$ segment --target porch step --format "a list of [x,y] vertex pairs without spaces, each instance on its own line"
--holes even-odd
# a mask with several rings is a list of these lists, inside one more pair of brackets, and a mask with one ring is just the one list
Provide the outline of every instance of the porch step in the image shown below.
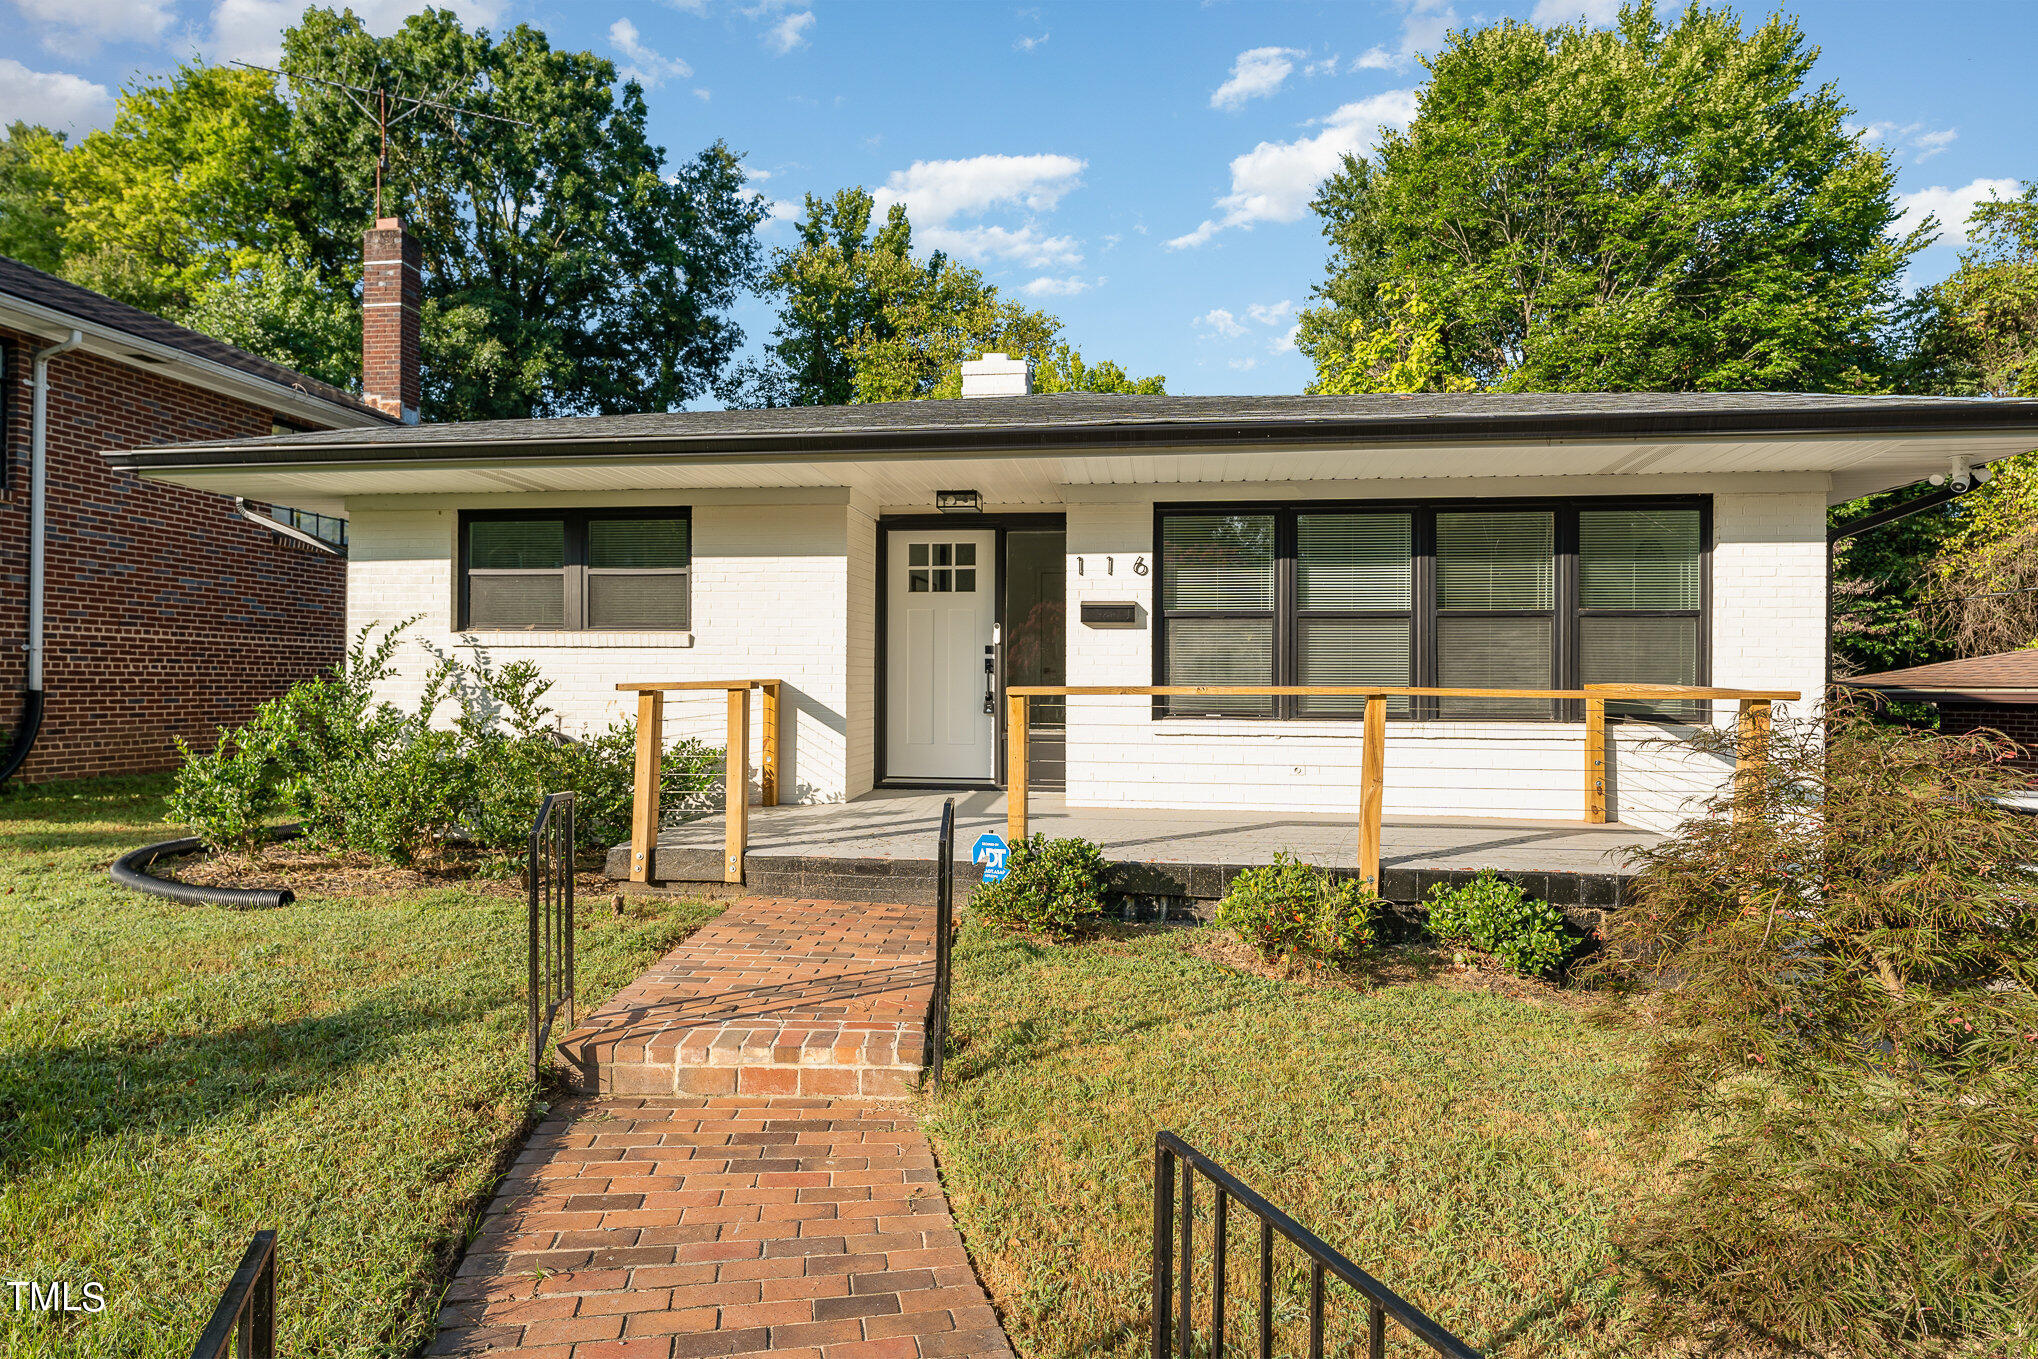
[[932,911],[911,905],[749,896],[738,900],[568,1034],[557,1046],[571,1081],[582,1092],[607,1096],[790,1096],[837,1099],[899,1099],[911,1094],[928,1059],[926,1021],[932,994]]

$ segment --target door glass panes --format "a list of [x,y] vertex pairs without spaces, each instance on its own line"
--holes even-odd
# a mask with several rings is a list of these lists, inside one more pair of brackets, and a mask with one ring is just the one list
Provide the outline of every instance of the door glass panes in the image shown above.
[[907,545],[908,593],[974,593],[977,589],[977,544],[973,542],[953,543],[916,542]]
[[1697,610],[1700,605],[1701,544],[1699,511],[1694,508],[1583,510],[1579,513],[1579,582],[1581,606],[1589,610]]
[[1554,515],[1547,511],[1439,512],[1436,516],[1436,566],[1438,607],[1442,609],[1505,610],[1548,610],[1554,606]]
[[1274,592],[1274,517],[1270,515],[1210,515],[1169,515],[1162,521],[1163,608],[1167,611],[1271,610]]

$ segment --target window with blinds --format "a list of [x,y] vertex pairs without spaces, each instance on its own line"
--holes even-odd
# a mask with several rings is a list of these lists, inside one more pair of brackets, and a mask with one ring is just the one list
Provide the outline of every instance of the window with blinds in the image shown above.
[[[1179,685],[1272,685],[1275,681],[1276,518],[1271,514],[1173,514],[1162,520],[1160,597],[1165,639],[1163,654],[1168,683]],[[1159,705],[1167,715],[1272,716],[1274,708],[1268,697],[1168,696]]]
[[[1578,515],[1578,671],[1580,683],[1634,682],[1691,685],[1699,683],[1702,621],[1702,522],[1697,508],[1663,507],[1640,509],[1582,509]],[[1700,715],[1697,703],[1609,703],[1609,714],[1692,721]]]
[[[1697,684],[1705,682],[1706,512],[1700,502],[1583,501],[1162,509],[1159,513],[1157,683],[1547,689],[1616,681]],[[1327,696],[1272,700],[1173,698],[1156,708],[1167,715],[1356,716],[1362,699]],[[1469,720],[1567,717],[1554,700],[1390,699],[1392,715]],[[1695,704],[1610,704],[1617,716],[1687,720]]]
[[587,511],[525,516],[481,514],[462,517],[461,628],[476,630],[684,630],[690,626],[690,518],[683,511]]

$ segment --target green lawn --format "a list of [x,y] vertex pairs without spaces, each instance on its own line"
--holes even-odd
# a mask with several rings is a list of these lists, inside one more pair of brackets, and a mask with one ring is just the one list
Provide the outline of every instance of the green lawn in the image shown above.
[[[326,1356],[411,1355],[431,1333],[436,1301],[481,1199],[524,1127],[534,1098],[526,1063],[524,902],[501,888],[451,887],[356,898],[306,897],[285,909],[244,913],[170,903],[112,887],[103,871],[117,851],[180,832],[163,824],[162,781],[125,781],[0,795],[0,1278],[101,1283],[108,1309],[55,1322],[0,1304],[0,1352],[10,1356],[185,1356],[252,1231],[279,1230],[282,1353]],[[618,920],[602,900],[577,938],[582,1007],[611,995],[662,950],[719,908],[683,902],[645,904]]]
[[[947,1187],[972,1254],[1024,1357],[1143,1354],[1147,1341],[1153,1136],[1160,1127],[1177,1131],[1480,1350],[1505,1355],[1622,1355],[1642,1350],[1613,1287],[1606,1229],[1640,1181],[1658,1174],[1666,1153],[1635,1134],[1624,1111],[1626,1087],[1640,1060],[1631,1040],[1590,1028],[1567,1000],[1514,999],[1439,980],[1409,980],[1357,990],[1264,979],[1195,956],[1201,931],[1174,931],[1060,948],[966,928],[958,946],[948,1090],[929,1116]],[[1257,1230],[1233,1212],[1230,1348],[1256,1354],[1245,1323],[1256,1304]],[[1303,1353],[1304,1275],[1291,1267],[1278,1290],[1284,1353]],[[1333,1286],[1332,1353],[1354,1342],[1349,1291]],[[1209,1225],[1199,1226],[1199,1324],[1208,1326]],[[1209,1212],[1208,1182],[1199,1184],[1198,1217]]]

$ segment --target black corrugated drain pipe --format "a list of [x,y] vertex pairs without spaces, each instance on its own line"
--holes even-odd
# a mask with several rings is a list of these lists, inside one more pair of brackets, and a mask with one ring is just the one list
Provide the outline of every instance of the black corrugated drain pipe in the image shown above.
[[[235,888],[188,884],[150,874],[145,870],[158,859],[194,853],[205,847],[199,837],[186,837],[139,847],[120,855],[107,870],[112,881],[125,887],[188,904],[209,904],[244,910],[273,908],[291,904],[296,898],[289,888]],[[301,825],[289,824],[270,828],[266,837],[271,844],[300,837],[303,833]]]

